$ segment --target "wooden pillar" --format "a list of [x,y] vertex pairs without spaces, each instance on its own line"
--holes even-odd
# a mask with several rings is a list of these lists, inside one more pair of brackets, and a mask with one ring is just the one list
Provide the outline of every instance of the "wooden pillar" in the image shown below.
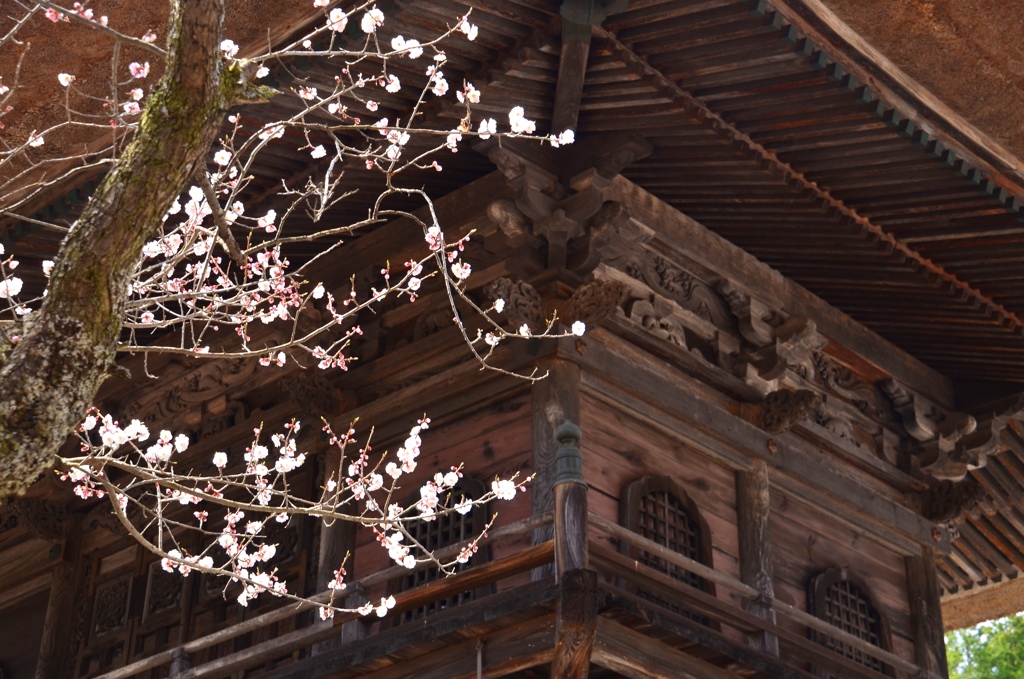
[[[762,460],[754,460],[753,470],[737,472],[736,481],[737,514],[740,573],[742,582],[757,589],[760,593],[759,598],[745,602],[746,609],[758,617],[774,623],[777,616],[771,607],[771,600],[774,596],[772,554],[769,525],[770,503],[768,471],[767,464]],[[772,634],[762,632],[746,637],[752,647],[775,656],[779,655],[778,639]]]
[[924,546],[920,557],[905,557],[905,567],[907,583],[907,591],[913,627],[915,654],[915,662],[923,671],[924,676],[948,679],[948,666],[944,638],[939,586],[937,579],[935,557],[933,550]]
[[587,488],[583,474],[583,457],[578,445],[582,431],[575,425],[567,421],[556,429],[555,436],[560,445],[554,457],[555,543],[556,572],[559,585],[555,650],[551,666],[551,679],[584,679],[588,676],[591,654],[596,634],[597,618],[597,573],[588,569],[589,564],[587,540]]
[[74,613],[78,607],[78,598],[84,585],[84,570],[81,566],[81,533],[80,522],[70,521],[65,524],[67,531],[61,551],[60,560],[52,570],[50,595],[47,606],[35,675],[35,679],[64,679],[69,676],[74,659],[68,653],[76,620]]
[[[316,587],[317,592],[327,591],[328,583],[334,579],[334,572],[343,567],[347,570],[346,580],[351,580],[354,567],[354,558],[356,527],[355,522],[338,520],[329,525],[325,523],[321,524]],[[337,636],[318,643],[313,648],[314,656],[365,636],[365,625],[362,620],[357,619],[342,624]],[[333,477],[337,482],[341,476],[341,453],[335,446],[331,446],[326,452],[324,476],[325,482]],[[340,604],[346,607],[355,607],[364,603],[363,598],[357,593],[347,593],[339,592]],[[330,619],[322,623],[326,625],[334,624]]]
[[[565,421],[579,422],[580,414],[579,392],[580,384],[579,365],[563,359],[550,359],[537,367],[547,372],[547,377],[534,383],[532,389],[532,440],[533,448],[532,467],[536,475],[531,485],[532,510],[534,514],[541,514],[554,508],[554,460],[558,445],[554,430]],[[552,526],[535,530],[533,542],[538,544],[552,539],[554,534]],[[534,570],[534,580],[554,575],[554,568],[545,567]]]

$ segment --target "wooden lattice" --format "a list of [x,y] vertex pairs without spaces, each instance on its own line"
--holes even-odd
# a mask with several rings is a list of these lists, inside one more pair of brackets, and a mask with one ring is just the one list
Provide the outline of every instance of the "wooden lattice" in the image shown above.
[[[854,577],[840,569],[830,569],[813,579],[811,585],[811,604],[815,615],[842,630],[884,650],[889,650],[889,637],[885,621],[872,601],[865,586]],[[818,642],[835,652],[859,664],[883,674],[889,674],[888,669],[882,661],[848,644],[822,634],[814,634]],[[831,673],[819,672],[823,677],[834,677]]]
[[[483,528],[486,522],[486,510],[475,508],[466,514],[450,513],[430,521],[418,521],[408,526],[409,532],[418,542],[431,552],[475,537]],[[420,618],[476,599],[479,594],[478,590],[468,590],[405,612],[402,617],[402,622]],[[398,590],[405,591],[439,579],[444,576],[437,567],[429,567],[409,574],[403,578]],[[454,506],[467,497],[472,499],[482,495],[482,486],[473,480],[464,478],[446,500],[447,506]],[[488,554],[485,548],[469,562],[455,566],[456,572],[461,572],[470,566],[488,560]]]
[[[704,564],[710,564],[710,544],[707,529],[695,507],[682,489],[665,477],[648,476],[630,484],[623,493],[624,524],[642,536],[687,557]],[[701,590],[711,592],[710,584],[704,578],[645,551],[637,550],[632,556],[645,565],[668,575],[674,579]],[[654,593],[639,589],[637,594],[680,615],[708,624],[705,616],[697,615],[676,603]]]

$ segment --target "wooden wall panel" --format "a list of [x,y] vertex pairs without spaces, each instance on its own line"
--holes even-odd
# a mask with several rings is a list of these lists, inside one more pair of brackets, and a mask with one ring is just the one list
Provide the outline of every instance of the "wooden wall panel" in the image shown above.
[[772,496],[770,525],[774,546],[774,568],[776,597],[806,611],[806,590],[808,580],[819,572],[834,566],[845,566],[864,580],[876,602],[888,619],[892,634],[893,652],[913,662],[914,657],[909,603],[907,597],[904,562],[903,557],[888,550],[869,539],[833,521],[804,504],[775,492]]
[[582,446],[586,467],[585,476],[590,488],[590,509],[617,522],[619,518],[619,493],[625,485],[647,474],[667,475],[679,483],[696,503],[712,534],[714,567],[738,578],[735,490],[734,473],[666,437],[595,399],[584,396],[582,403]]
[[[488,487],[496,475],[507,478],[517,471],[523,479],[531,475],[531,415],[529,394],[524,394],[450,423],[429,429],[422,435],[423,443],[416,473],[402,477],[402,489],[395,497],[403,503],[409,494],[416,493],[421,484],[438,471],[445,471],[461,461],[464,465],[464,473],[477,479]],[[360,528],[357,539],[355,572],[349,577],[357,577],[380,570],[391,565],[386,552],[378,546],[371,531]],[[514,522],[530,515],[531,504],[528,490],[509,502],[498,501],[492,504],[492,511],[497,512],[496,526]],[[492,557],[497,558],[530,546],[529,535],[518,538],[500,541],[492,546]],[[374,449],[393,451],[401,445],[400,441],[378,442]]]

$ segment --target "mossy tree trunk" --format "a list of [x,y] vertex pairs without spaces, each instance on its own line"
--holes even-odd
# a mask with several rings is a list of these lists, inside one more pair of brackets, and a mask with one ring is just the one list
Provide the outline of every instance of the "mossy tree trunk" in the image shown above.
[[112,365],[124,315],[130,278],[145,243],[155,237],[166,211],[203,161],[230,106],[242,91],[238,69],[228,66],[220,51],[226,0],[172,0],[168,36],[168,58],[165,73],[148,103],[131,144],[98,189],[66,239],[57,258],[44,304],[0,371],[0,497],[22,493],[43,471],[52,466],[56,452],[80,421]]

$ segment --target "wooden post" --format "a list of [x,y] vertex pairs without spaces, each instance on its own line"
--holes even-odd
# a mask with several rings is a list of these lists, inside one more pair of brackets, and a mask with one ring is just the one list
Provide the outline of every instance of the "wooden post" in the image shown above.
[[587,488],[583,473],[583,458],[579,446],[581,430],[575,425],[567,421],[556,429],[555,436],[560,446],[554,457],[555,541],[555,564],[559,587],[559,597],[556,628],[556,644],[551,666],[551,679],[587,679],[597,623],[597,573],[588,569],[589,562],[587,544]]
[[[336,521],[329,525],[322,523],[319,549],[317,575],[317,592],[327,591],[328,583],[334,579],[334,572],[344,566],[348,572],[346,580],[350,579],[354,568],[353,554],[355,549],[356,523],[349,521]],[[365,624],[360,620],[353,620],[342,624],[337,636],[314,645],[313,650],[314,655],[326,652],[345,643],[362,638],[365,634]],[[333,478],[337,482],[341,476],[341,452],[332,445],[326,452],[324,476],[325,480]],[[340,593],[341,604],[346,607],[354,607],[363,603],[358,594],[348,594]],[[329,625],[333,624],[329,618],[324,624]]]
[[[579,365],[563,359],[552,359],[539,365],[539,369],[547,372],[547,377],[534,383],[532,390],[532,416],[533,470],[536,475],[530,487],[533,514],[540,514],[554,508],[555,503],[553,491],[554,479],[554,460],[558,445],[555,436],[555,429],[565,421],[579,422],[580,412],[579,394],[580,382]],[[552,526],[535,530],[533,543],[538,544],[552,539],[554,534]],[[534,570],[533,579],[537,580],[551,575],[555,572],[551,566]]]
[[[771,540],[769,526],[770,501],[767,463],[762,460],[754,460],[752,470],[736,472],[737,521],[738,527],[740,573],[742,582],[757,589],[760,594],[758,598],[746,601],[745,606],[748,611],[761,618],[774,624],[777,617],[770,604],[774,596]],[[775,656],[779,655],[778,639],[775,635],[763,632],[747,636],[748,642],[752,647]]]
[[913,628],[915,655],[915,662],[921,669],[924,676],[948,679],[948,666],[943,631],[943,624],[939,589],[936,572],[935,556],[932,549],[924,546],[920,557],[905,557],[905,566],[907,582],[907,591]]
[[81,566],[81,531],[79,522],[65,524],[66,536],[61,550],[60,561],[52,570],[51,586],[34,679],[65,679],[69,674],[71,665],[74,661],[68,653],[77,617],[72,613],[77,610],[78,596],[82,588],[83,570]]

